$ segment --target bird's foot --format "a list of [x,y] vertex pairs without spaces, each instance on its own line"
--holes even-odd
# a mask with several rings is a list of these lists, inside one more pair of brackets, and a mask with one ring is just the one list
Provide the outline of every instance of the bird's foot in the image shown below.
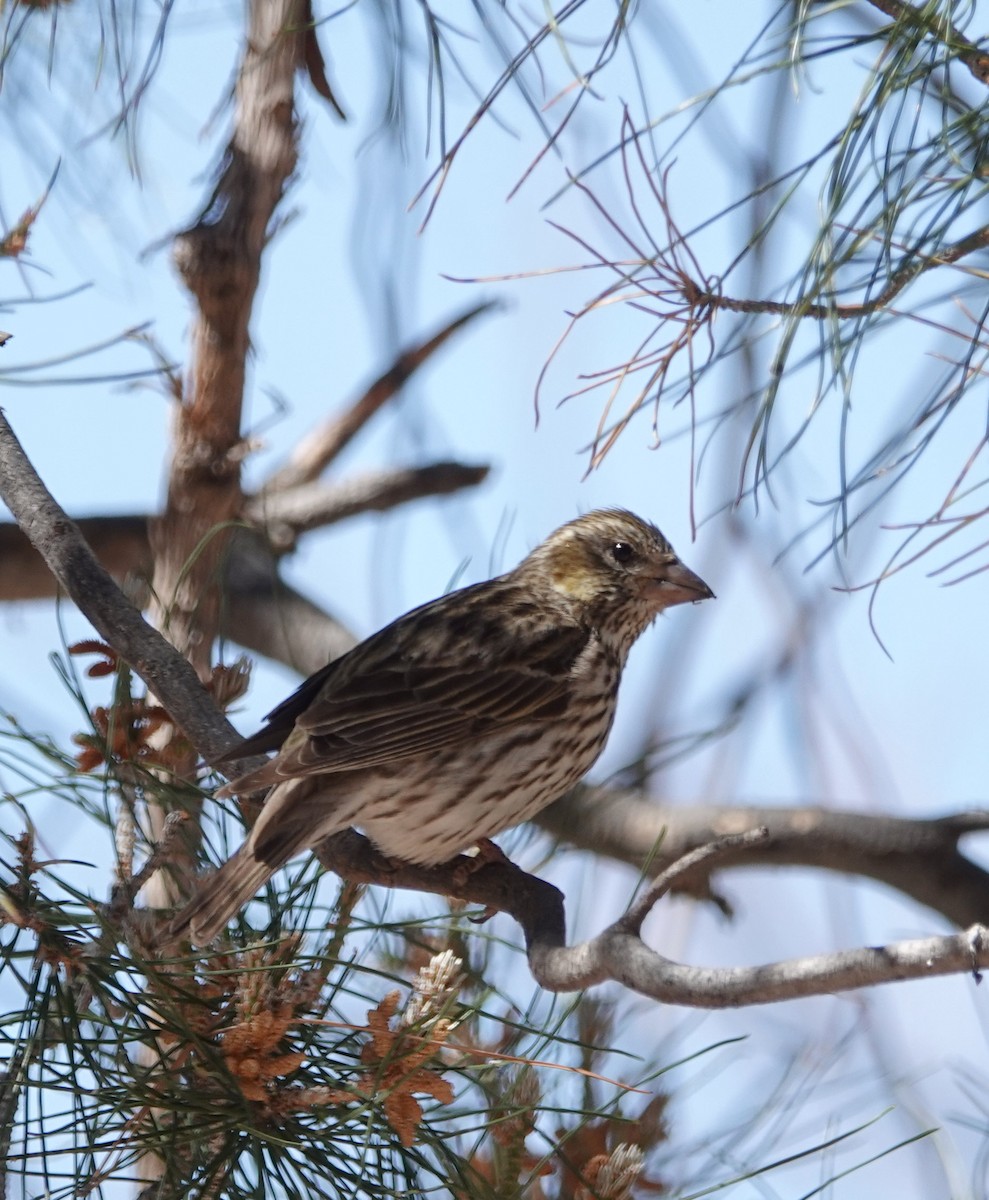
[[480,838],[474,846],[474,853],[460,856],[454,861],[454,881],[462,887],[477,871],[490,864],[505,865],[513,865],[505,853],[490,838]]
[[[488,838],[480,838],[476,844],[473,854],[460,856],[454,868],[454,881],[457,886],[465,886],[472,875],[488,865],[513,865],[511,861],[498,845]],[[481,924],[487,921],[499,911],[496,907],[489,905],[479,915],[468,918],[472,923]]]

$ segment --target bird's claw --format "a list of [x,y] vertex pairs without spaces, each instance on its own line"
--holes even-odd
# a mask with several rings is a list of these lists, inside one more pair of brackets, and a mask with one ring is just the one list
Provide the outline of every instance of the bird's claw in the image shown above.
[[480,838],[476,844],[476,853],[469,855],[462,855],[455,860],[454,871],[454,883],[459,887],[464,886],[474,874],[489,864],[506,865],[512,865],[511,861],[497,845],[490,838]]

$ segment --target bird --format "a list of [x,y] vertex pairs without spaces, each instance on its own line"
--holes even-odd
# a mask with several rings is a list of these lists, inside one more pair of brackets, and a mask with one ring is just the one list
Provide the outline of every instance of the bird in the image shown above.
[[714,597],[709,585],[682,563],[661,531],[624,508],[587,512],[560,527],[506,574],[453,591],[406,613],[315,673],[267,715],[264,727],[223,756],[226,762],[277,750],[265,766],[233,779],[216,793],[219,798],[270,790],[247,840],[216,872],[197,881],[192,897],[170,924],[170,935],[207,946],[282,865],[334,833],[359,826],[385,857],[433,867],[538,814],[581,779],[603,750],[613,722],[621,676],[632,644],[664,609]]

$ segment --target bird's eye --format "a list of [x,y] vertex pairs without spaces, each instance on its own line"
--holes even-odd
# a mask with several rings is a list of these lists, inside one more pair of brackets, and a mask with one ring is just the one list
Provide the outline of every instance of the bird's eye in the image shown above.
[[630,543],[622,541],[616,541],[611,548],[611,553],[616,562],[620,564],[628,564],[635,556],[635,549]]

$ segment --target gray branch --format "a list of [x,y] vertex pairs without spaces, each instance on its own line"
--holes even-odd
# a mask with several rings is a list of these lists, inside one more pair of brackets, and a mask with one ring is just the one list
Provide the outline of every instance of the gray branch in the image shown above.
[[612,979],[641,994],[664,1003],[703,1008],[738,1007],[827,994],[886,983],[972,972],[976,983],[981,982],[979,971],[989,966],[989,930],[981,924],[954,935],[902,941],[878,947],[866,947],[830,954],[792,959],[756,967],[704,968],[675,963],[655,952],[618,923],[595,938],[570,948],[540,942],[529,948],[529,962],[537,983],[551,991],[580,990]]
[[327,526],[364,512],[388,510],[420,498],[449,494],[464,488],[476,486],[487,477],[490,468],[485,465],[469,465],[451,461],[442,461],[420,467],[400,468],[372,472],[331,485],[315,483],[301,484],[282,491],[265,492],[247,500],[245,514],[252,523],[265,531],[273,546],[280,552],[293,548],[300,535],[311,530]]
[[0,410],[0,496],[60,584],[106,642],[115,648],[135,669],[202,755],[209,760],[220,755],[237,741],[237,733],[216,706],[188,661],[157,632],[131,603],[95,557],[75,524],[62,510],[37,475],[5,417]]
[[[958,840],[969,833],[989,830],[989,810],[957,813],[935,818],[904,818],[809,806],[733,806],[703,805],[686,808],[669,807],[632,790],[580,786],[538,816],[539,825],[558,837],[653,874],[714,839],[756,827],[765,827],[770,835],[764,844],[741,851],[728,851],[718,858],[718,869],[763,865],[811,867],[872,878],[937,911],[960,929],[989,919],[989,874],[961,852]],[[710,870],[706,864],[691,871],[678,882],[678,890],[709,899],[712,894]]]
[[765,829],[724,837],[691,852],[664,873],[644,901],[593,939],[567,947],[563,897],[558,889],[509,863],[488,862],[480,866],[465,857],[432,869],[383,861],[368,840],[351,830],[333,837],[316,849],[322,865],[353,881],[447,895],[484,906],[486,916],[497,910],[510,914],[524,931],[530,968],[537,982],[551,992],[576,991],[612,980],[663,1003],[702,1008],[724,1008],[769,1003],[906,980],[972,972],[979,983],[979,971],[989,966],[989,930],[979,923],[959,934],[905,941],[751,967],[707,968],[679,964],[653,951],[642,940],[639,929],[648,910],[685,875],[726,855],[746,854],[768,840]]

